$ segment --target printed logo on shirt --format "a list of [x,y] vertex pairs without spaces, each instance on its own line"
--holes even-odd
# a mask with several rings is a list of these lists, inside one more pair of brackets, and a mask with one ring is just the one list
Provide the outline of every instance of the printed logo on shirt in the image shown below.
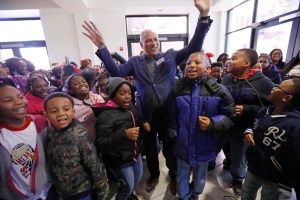
[[264,145],[269,146],[274,150],[276,151],[279,147],[280,148],[282,143],[286,141],[286,135],[285,130],[281,130],[277,127],[270,126],[266,132],[264,132],[264,134],[265,136],[262,141]]
[[20,166],[19,171],[20,169],[20,174],[26,178],[30,177],[31,175],[34,159],[34,150],[30,145],[23,143],[19,143],[13,148],[11,154],[12,158],[12,162],[16,165],[18,165]]

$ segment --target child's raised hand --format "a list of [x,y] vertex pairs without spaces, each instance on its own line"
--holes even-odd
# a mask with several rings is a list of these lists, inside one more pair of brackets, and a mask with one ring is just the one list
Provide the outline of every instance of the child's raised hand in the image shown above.
[[201,130],[205,131],[209,129],[208,128],[211,122],[210,118],[209,118],[205,116],[199,116],[198,119],[199,126]]
[[126,136],[130,139],[133,140],[137,140],[137,139],[139,135],[139,127],[135,127],[133,128],[125,129]]
[[243,141],[245,145],[254,146],[255,144],[253,136],[251,133],[248,133],[244,136]]
[[143,125],[143,127],[146,132],[150,132],[151,128],[150,123],[149,122],[145,122]]

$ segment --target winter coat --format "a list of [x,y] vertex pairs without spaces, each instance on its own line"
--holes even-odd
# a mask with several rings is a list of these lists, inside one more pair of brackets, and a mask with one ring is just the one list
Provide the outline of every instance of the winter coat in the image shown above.
[[[106,165],[112,168],[121,168],[126,167],[133,164],[139,156],[142,149],[142,139],[141,135],[134,141],[128,138],[125,133],[125,129],[131,128],[139,126],[139,123],[137,113],[132,103],[129,110],[121,108],[116,104],[110,100],[106,103],[101,105],[96,105],[92,107],[96,116],[98,117],[96,123],[96,145],[98,152],[102,154],[103,160]],[[141,129],[140,130],[140,134],[141,134]]]
[[[196,165],[200,162],[206,162],[215,159],[216,155],[215,148],[216,150],[216,141],[218,133],[224,132],[230,128],[233,124],[232,120],[235,116],[233,99],[227,89],[223,86],[217,83],[213,77],[204,74],[204,77],[195,81],[191,80],[186,77],[178,81],[172,90],[168,102],[171,109],[172,117],[171,129],[172,128],[176,131],[177,136],[175,141],[174,150],[175,155],[181,159],[186,161],[192,166]],[[198,119],[199,116],[205,116],[210,118],[211,123],[207,131],[200,130]]]
[[59,131],[54,128],[49,128],[47,138],[47,150],[46,152],[50,174],[56,191],[63,198],[72,197],[83,194],[86,195],[90,193],[93,187],[96,191],[98,200],[105,199],[108,193],[108,186],[105,168],[101,160],[98,156],[92,137],[87,133],[87,129],[80,125],[75,120],[67,127]]
[[235,105],[243,105],[244,107],[243,114],[240,116],[236,116],[235,123],[231,130],[234,132],[243,133],[245,129],[252,126],[254,122],[256,115],[261,108],[270,104],[268,97],[274,85],[271,80],[261,73],[261,72],[257,71],[247,79],[238,79],[234,78],[231,74],[227,74],[222,80],[222,84],[228,89],[232,96],[234,100]]

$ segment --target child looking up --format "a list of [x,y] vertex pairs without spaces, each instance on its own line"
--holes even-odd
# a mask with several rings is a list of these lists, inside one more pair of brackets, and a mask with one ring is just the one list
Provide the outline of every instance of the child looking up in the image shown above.
[[59,93],[53,93],[45,98],[44,103],[44,107],[47,117],[53,126],[53,128],[48,131],[47,142],[47,155],[49,171],[56,191],[62,199],[70,199],[91,200],[92,190],[94,188],[96,192],[98,200],[104,200],[107,198],[108,188],[106,173],[103,163],[98,156],[91,136],[87,131],[87,129],[80,125],[73,119],[75,114],[73,98],[67,94],[58,92]]
[[232,57],[227,61],[228,67],[227,69],[230,74],[228,74],[222,79],[222,83],[230,92],[234,100],[235,104],[236,119],[233,127],[229,130],[230,134],[231,152],[231,166],[230,171],[233,179],[232,184],[234,195],[239,198],[242,194],[242,183],[246,175],[246,168],[247,166],[245,152],[247,147],[243,143],[243,133],[245,129],[252,126],[257,112],[264,106],[269,105],[268,96],[273,87],[273,84],[270,79],[263,75],[261,72],[251,68],[258,62],[258,56],[256,50],[244,48],[245,49],[240,49],[233,53]]
[[110,78],[107,89],[110,99],[108,102],[101,107],[93,107],[95,115],[99,117],[96,122],[96,143],[98,151],[102,154],[104,162],[109,170],[118,178],[120,186],[116,198],[117,200],[138,199],[133,193],[135,187],[141,178],[143,171],[142,161],[140,154],[142,146],[140,134],[139,123],[136,110],[131,102],[131,84],[123,78],[118,77]]
[[[274,87],[269,97],[274,106],[263,108],[258,114],[253,129],[246,129],[244,139],[245,144],[250,145],[247,151],[248,166],[248,170],[243,189],[242,198],[246,200],[256,198],[257,191],[262,185],[261,199],[290,199],[291,191],[291,187],[295,187],[296,194],[299,200],[300,194],[300,145],[300,112],[299,108],[300,104],[300,79],[289,79],[281,83],[278,87]],[[284,196],[287,198],[282,198]]]
[[50,185],[48,182],[48,174],[46,168],[44,149],[43,145],[47,134],[47,120],[41,116],[31,116],[27,115],[27,102],[23,95],[15,86],[12,80],[8,78],[0,78],[0,189],[0,199],[46,199]]

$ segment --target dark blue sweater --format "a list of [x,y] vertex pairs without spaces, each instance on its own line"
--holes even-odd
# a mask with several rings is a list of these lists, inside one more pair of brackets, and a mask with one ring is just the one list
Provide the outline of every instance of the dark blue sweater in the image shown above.
[[253,130],[254,134],[255,146],[250,146],[247,151],[248,165],[248,170],[257,176],[270,181],[278,183],[280,182],[286,185],[293,186],[300,181],[300,109],[295,109],[292,111],[283,113],[282,115],[272,115],[274,107],[262,109],[258,114],[256,120]]

